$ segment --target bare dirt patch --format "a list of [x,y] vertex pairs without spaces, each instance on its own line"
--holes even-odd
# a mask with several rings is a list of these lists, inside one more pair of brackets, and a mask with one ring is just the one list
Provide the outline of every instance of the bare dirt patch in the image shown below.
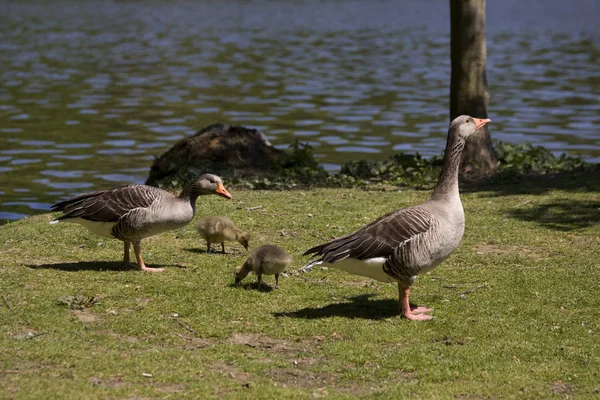
[[244,372],[240,370],[234,365],[221,362],[217,362],[210,365],[209,370],[215,371],[219,373],[224,377],[243,383],[247,383],[251,381],[251,374]]
[[569,395],[573,395],[574,391],[572,386],[567,384],[560,380],[555,382],[551,385],[551,388],[552,392],[556,393],[556,394],[568,396]]
[[72,314],[81,322],[86,323],[92,323],[97,322],[101,319],[99,315],[89,310],[85,309],[83,310],[72,310]]
[[169,393],[169,394],[186,391],[186,387],[182,384],[170,384],[168,385],[162,385],[156,386],[156,389],[161,392]]
[[143,309],[152,301],[150,300],[152,299],[148,298],[143,297],[145,298],[139,298],[135,299],[136,307],[137,305],[136,310],[138,311]]
[[94,385],[101,386],[107,388],[117,388],[122,387],[127,385],[127,382],[122,381],[123,377],[119,375],[115,375],[106,379],[102,379],[95,377],[91,377],[87,380]]
[[269,371],[266,375],[276,384],[285,387],[295,387],[312,389],[314,398],[327,397],[331,392],[352,394],[354,396],[366,395],[376,389],[367,384],[363,384],[359,385],[354,383],[340,382],[337,374],[332,374],[321,372],[308,371],[306,367],[310,363],[310,359],[307,363],[299,362],[297,367],[289,368],[276,368]]
[[269,371],[267,374],[272,381],[282,384],[284,387],[289,386],[293,386],[305,388],[333,387],[336,386],[337,380],[335,375],[317,372],[308,371],[298,368],[277,368]]
[[175,335],[184,341],[183,349],[189,350],[212,347],[219,343],[216,339],[201,338],[177,333]]
[[298,351],[298,348],[285,340],[279,340],[257,334],[247,333],[234,333],[227,341],[228,343],[238,345],[245,345],[249,347],[267,349],[279,353],[286,353]]

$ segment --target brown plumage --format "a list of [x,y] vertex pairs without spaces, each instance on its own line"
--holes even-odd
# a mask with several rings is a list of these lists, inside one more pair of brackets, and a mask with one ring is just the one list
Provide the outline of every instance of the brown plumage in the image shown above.
[[247,251],[250,237],[249,233],[243,231],[235,226],[235,225],[229,218],[222,216],[213,216],[200,219],[196,224],[195,227],[201,237],[205,239],[207,243],[207,252],[211,252],[211,243],[220,243],[222,248],[222,254],[225,254],[224,241],[238,241]]
[[220,195],[227,198],[231,198],[218,176],[210,174],[204,174],[197,180],[187,185],[178,197],[164,190],[144,185],[129,185],[118,187],[113,189],[81,194],[51,206],[51,211],[61,211],[65,214],[50,223],[54,224],[62,221],[78,223],[99,235],[124,241],[124,254],[123,263],[128,266],[130,245],[133,244],[139,268],[146,271],[162,271],[163,269],[146,267],[141,256],[141,240],[166,231],[183,227],[193,219],[196,207],[195,203],[198,196],[212,194]]
[[262,283],[262,275],[274,275],[276,282],[275,288],[278,288],[278,283],[279,275],[292,263],[292,256],[284,250],[274,245],[263,245],[252,252],[243,265],[236,268],[234,274],[236,286],[252,271],[257,276],[257,280],[259,287]]

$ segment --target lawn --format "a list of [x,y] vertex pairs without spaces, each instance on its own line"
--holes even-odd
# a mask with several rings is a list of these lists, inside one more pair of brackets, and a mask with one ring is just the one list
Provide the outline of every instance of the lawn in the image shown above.
[[600,178],[535,179],[505,186],[464,190],[462,197],[467,223],[462,244],[447,261],[433,271],[418,278],[412,290],[412,302],[434,308],[432,321],[412,322],[397,317],[397,286],[318,267],[308,273],[295,272],[308,260],[300,254],[311,246],[356,229],[385,212],[423,202],[430,192],[393,188],[384,190],[326,189],[299,191],[232,191],[232,202],[213,196],[199,198],[197,218],[208,215],[227,215],[241,228],[251,233],[250,250],[264,243],[276,244],[295,255],[293,266],[275,291],[273,276],[264,277],[267,287],[259,291],[251,274],[241,287],[233,287],[233,269],[244,261],[247,252],[238,243],[226,243],[227,254],[206,254],[205,245],[191,225],[143,241],[142,250],[147,265],[168,268],[165,273],[146,273],[121,268],[122,242],[96,236],[75,224],[49,225],[51,214],[40,215],[0,226],[0,398],[32,399],[157,398],[408,398],[596,398],[600,392]]

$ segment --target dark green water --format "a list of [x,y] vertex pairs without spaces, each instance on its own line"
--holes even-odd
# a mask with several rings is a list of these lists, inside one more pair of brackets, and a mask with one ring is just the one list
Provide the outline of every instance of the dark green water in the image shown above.
[[[76,193],[145,180],[153,158],[167,149],[178,139],[216,121],[261,128],[275,145],[285,147],[297,138],[313,144],[320,162],[332,171],[348,160],[360,158],[383,159],[397,151],[419,152],[427,156],[442,153],[448,121],[449,61],[449,2],[432,0],[392,1],[105,1],[81,0],[77,2],[45,1],[0,2],[0,220],[46,211],[53,202]],[[545,146],[559,153],[579,154],[591,161],[600,162],[600,7],[594,0],[488,1],[488,73],[492,138],[515,143],[528,141]]]

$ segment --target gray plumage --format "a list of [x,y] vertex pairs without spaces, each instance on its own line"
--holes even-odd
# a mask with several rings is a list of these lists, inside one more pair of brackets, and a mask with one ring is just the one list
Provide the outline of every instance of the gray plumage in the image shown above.
[[251,253],[242,266],[237,267],[234,274],[236,286],[252,271],[257,276],[258,284],[261,285],[262,281],[262,275],[274,275],[276,280],[275,288],[278,288],[278,282],[279,276],[292,262],[292,256],[284,250],[274,245],[263,245]]
[[99,235],[124,241],[124,264],[129,264],[129,246],[133,243],[139,267],[143,270],[160,271],[161,269],[146,268],[141,256],[141,240],[166,231],[183,227],[193,219],[196,207],[196,199],[201,195],[216,194],[227,198],[231,198],[218,176],[210,174],[205,174],[186,186],[178,197],[164,190],[144,185],[129,185],[118,187],[113,189],[81,194],[51,206],[51,211],[61,211],[65,214],[50,223],[56,223],[61,221],[79,223]]
[[427,319],[432,317],[423,315],[416,315],[410,310],[408,300],[409,289],[417,276],[434,268],[447,258],[460,243],[464,232],[464,213],[458,190],[458,173],[461,155],[467,138],[490,121],[460,115],[450,125],[444,158],[442,172],[435,188],[428,201],[420,205],[388,213],[353,233],[307,250],[304,255],[312,254],[319,257],[305,266],[302,270],[308,270],[314,265],[323,264],[342,269],[348,272],[369,277],[386,282],[398,282],[400,293],[400,306],[402,314],[409,319]]
[[224,241],[238,241],[247,251],[250,237],[249,233],[243,231],[235,226],[235,225],[229,218],[222,216],[212,216],[200,219],[196,224],[195,227],[201,237],[207,241],[207,252],[211,252],[211,243],[220,243],[222,248],[222,253],[225,254]]

